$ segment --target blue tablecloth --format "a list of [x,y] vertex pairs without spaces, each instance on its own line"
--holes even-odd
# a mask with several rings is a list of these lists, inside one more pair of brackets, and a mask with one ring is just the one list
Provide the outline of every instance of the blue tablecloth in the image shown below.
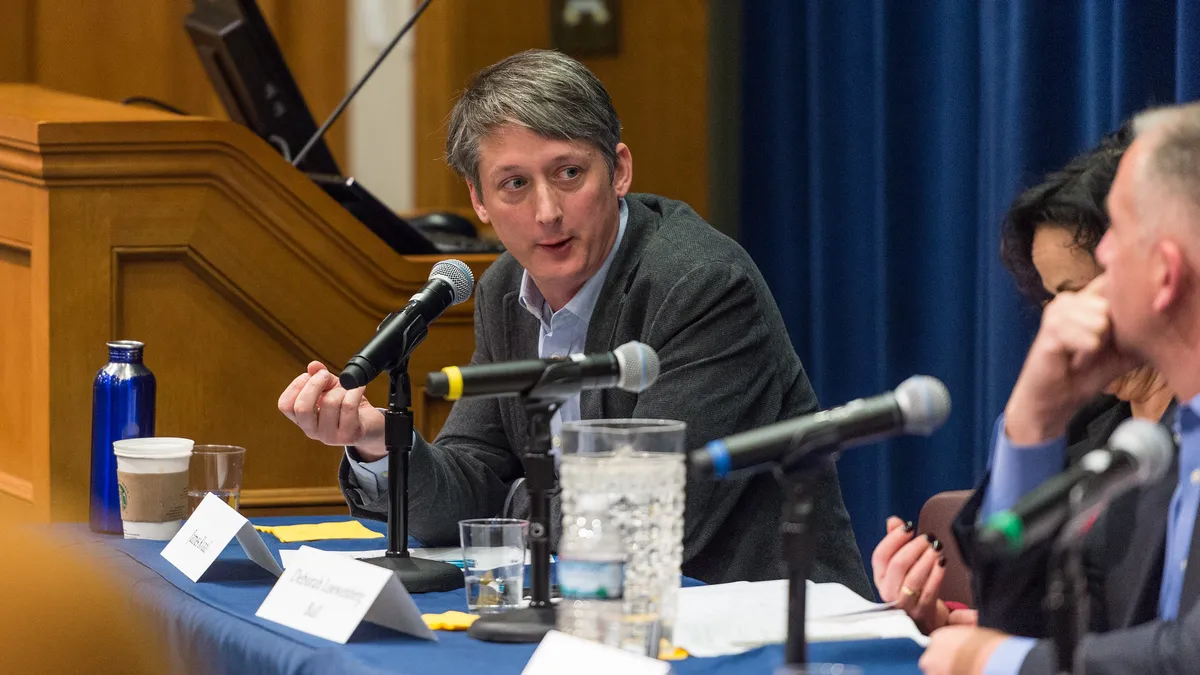
[[[491,644],[472,640],[463,633],[439,632],[436,644],[412,638],[364,622],[346,645],[338,645],[253,616],[272,586],[275,578],[247,558],[235,541],[227,548],[198,584],[192,582],[159,555],[165,543],[91,534],[83,524],[58,526],[65,542],[90,548],[89,554],[105,558],[132,586],[137,603],[167,630],[172,659],[185,671],[298,674],[337,673],[355,674],[392,673],[432,675],[458,673],[520,673],[536,646]],[[812,644],[809,657],[814,661],[852,663],[861,666],[866,674],[909,675],[919,672],[916,663],[922,649],[907,639]],[[722,673],[753,674],[770,673],[782,660],[782,647],[771,646],[736,656],[707,659],[690,658],[672,664],[677,674]],[[415,595],[416,604],[426,614],[465,609],[465,597],[461,591]],[[367,550],[384,548],[384,539],[324,541],[314,544],[329,550]],[[346,519],[324,516],[256,519],[255,524],[278,525]],[[298,548],[301,544],[281,544],[273,535],[262,536],[278,560],[280,548]],[[368,527],[383,532],[383,524],[363,521]]]

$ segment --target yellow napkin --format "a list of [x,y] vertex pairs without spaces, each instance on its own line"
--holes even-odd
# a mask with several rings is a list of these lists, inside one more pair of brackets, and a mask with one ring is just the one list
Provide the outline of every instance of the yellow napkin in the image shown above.
[[681,647],[671,647],[667,641],[664,639],[660,641],[660,651],[658,657],[659,660],[670,661],[684,660],[691,655]]
[[350,521],[280,526],[255,526],[256,530],[274,535],[283,543],[338,539],[369,539],[384,538],[383,534],[370,530],[357,521]]
[[423,614],[422,619],[431,630],[446,631],[463,631],[468,629],[479,617],[478,615],[455,611],[449,611],[439,614]]

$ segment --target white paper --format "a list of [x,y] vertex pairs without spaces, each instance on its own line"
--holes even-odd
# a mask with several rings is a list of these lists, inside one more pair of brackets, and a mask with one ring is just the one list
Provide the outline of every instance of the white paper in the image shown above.
[[806,621],[806,639],[811,642],[895,638],[909,638],[923,647],[928,645],[930,639],[921,632],[903,610],[893,609],[888,610],[815,620]]
[[670,672],[670,663],[639,655],[551,630],[545,636],[523,670],[521,675],[560,675],[567,672],[573,675],[610,675],[617,672],[623,675],[665,675]]
[[363,619],[398,632],[434,641],[438,639],[423,620],[419,609],[403,585],[393,573],[392,578],[383,588],[380,594]]
[[396,631],[433,641],[437,638],[423,621],[414,602],[390,570],[332,553],[309,547],[302,547],[291,556],[291,566],[285,570],[255,614],[260,617],[318,637],[345,644],[359,624],[365,619]]
[[[893,607],[895,603],[877,603],[864,598],[842,584],[834,583],[817,583],[806,581],[806,617],[808,621],[832,617],[844,617],[863,613],[884,611]],[[783,580],[783,592],[786,598],[787,590],[787,581]]]
[[235,536],[237,540],[249,558],[277,577],[283,573],[283,569],[273,556],[258,532],[251,523],[247,520],[238,531]]
[[249,521],[221,499],[210,492],[173,538],[164,548],[161,555],[194,582],[198,581],[234,537],[246,552],[249,558],[276,576],[284,572]]
[[[788,580],[774,580],[761,582],[741,582],[679,589],[674,643],[698,658],[739,653],[768,644],[785,642],[787,636]],[[842,585],[834,583],[816,584],[808,581],[806,593],[806,636],[810,641],[846,639],[850,636],[892,637],[901,632],[908,636],[907,628],[895,621],[888,623],[874,621],[891,605],[868,601]],[[899,612],[913,634],[921,635],[908,617]]]
[[[327,554],[341,556],[348,559],[361,560],[384,556],[386,552],[383,548],[378,550],[362,551],[325,551]],[[279,551],[283,568],[287,569],[294,565],[301,550],[314,547],[304,546],[300,549],[282,549]]]
[[786,637],[787,611],[787,581],[739,582],[679,589],[674,640],[675,644],[697,657],[709,657],[740,653],[762,645],[783,642]]

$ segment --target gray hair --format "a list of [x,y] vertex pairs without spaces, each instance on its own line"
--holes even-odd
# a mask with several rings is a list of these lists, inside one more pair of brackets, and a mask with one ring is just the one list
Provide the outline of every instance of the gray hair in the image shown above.
[[1134,119],[1133,126],[1136,135],[1141,136],[1153,131],[1157,137],[1150,148],[1145,177],[1151,181],[1190,201],[1195,207],[1200,207],[1200,104],[1192,103],[1151,109],[1138,114]]
[[598,78],[580,62],[559,52],[550,50],[528,50],[509,57],[477,73],[450,113],[446,146],[446,161],[457,174],[479,190],[479,142],[498,127],[508,124],[521,125],[548,139],[588,142],[600,151],[608,168],[611,181],[616,162],[616,147],[620,141],[621,126],[609,95]]

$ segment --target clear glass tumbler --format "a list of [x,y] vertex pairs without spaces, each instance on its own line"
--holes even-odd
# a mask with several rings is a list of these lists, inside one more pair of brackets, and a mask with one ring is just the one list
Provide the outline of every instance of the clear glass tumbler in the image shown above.
[[188,493],[188,518],[192,514],[208,493],[212,493],[235,510],[239,509],[245,457],[245,449],[239,446],[225,445],[194,445],[189,468]]
[[522,602],[528,527],[528,521],[518,519],[486,518],[459,521],[466,597],[469,611],[480,614],[495,614],[518,608]]

